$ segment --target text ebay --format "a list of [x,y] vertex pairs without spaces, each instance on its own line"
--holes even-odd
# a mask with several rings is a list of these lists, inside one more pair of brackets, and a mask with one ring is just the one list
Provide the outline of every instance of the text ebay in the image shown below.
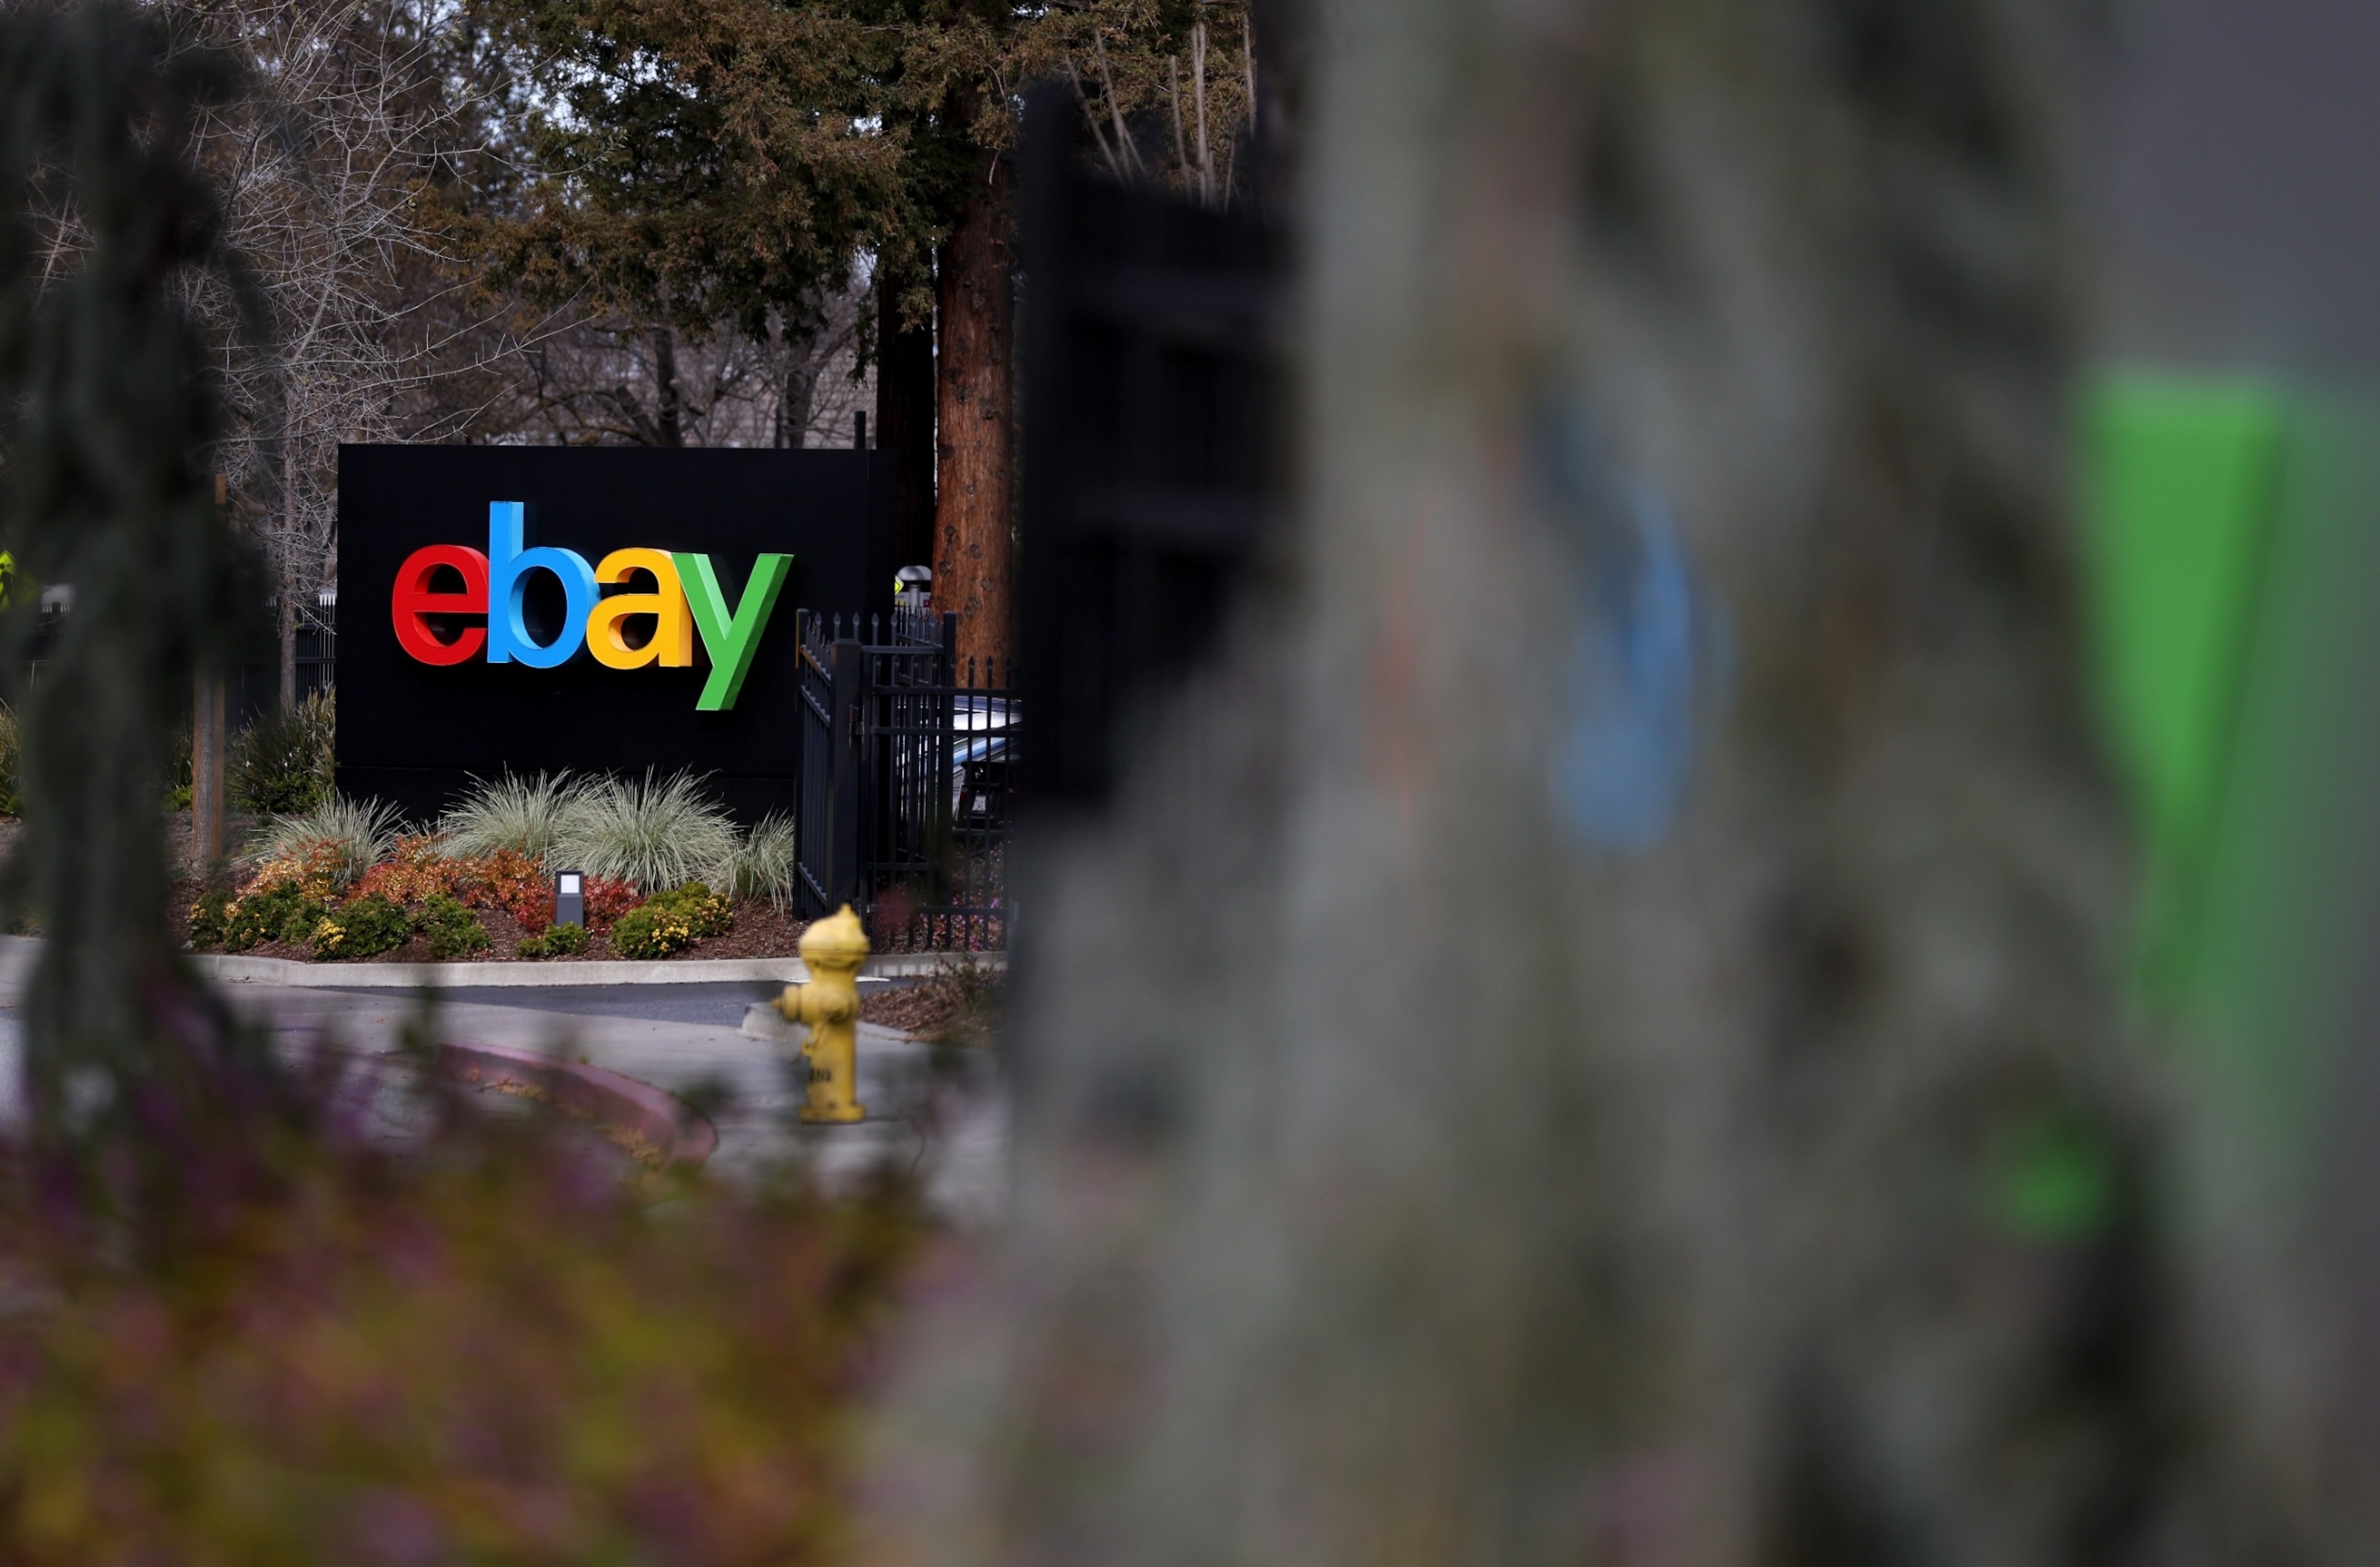
[[[409,656],[426,664],[454,666],[484,653],[486,662],[550,669],[568,662],[583,646],[607,668],[690,667],[698,632],[711,669],[696,703],[699,711],[733,708],[793,562],[791,553],[759,553],[739,603],[729,605],[708,555],[639,548],[615,550],[592,565],[572,550],[549,546],[524,548],[525,505],[517,501],[491,503],[487,552],[450,543],[417,549],[399,567],[391,600],[395,638]],[[524,615],[527,579],[540,570],[558,579],[566,601],[561,632],[542,645],[531,637]],[[425,616],[485,615],[486,626],[466,627],[452,642],[441,640]],[[656,617],[651,637],[634,648],[625,639],[623,622],[638,614]],[[460,574],[461,590],[432,589],[433,576],[443,567]],[[640,587],[638,576],[651,578],[651,591],[601,592],[605,586]]]

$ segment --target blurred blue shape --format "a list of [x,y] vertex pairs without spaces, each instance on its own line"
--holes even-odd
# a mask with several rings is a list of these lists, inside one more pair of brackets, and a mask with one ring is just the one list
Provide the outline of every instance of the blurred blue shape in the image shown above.
[[1658,844],[1677,816],[1697,758],[1697,697],[1708,679],[1712,645],[1692,569],[1667,508],[1647,488],[1621,480],[1601,459],[1582,399],[1568,395],[1544,405],[1538,425],[1538,470],[1558,527],[1578,563],[1579,585],[1564,675],[1564,709],[1553,752],[1551,785],[1558,814],[1588,847],[1605,852],[1642,852]]

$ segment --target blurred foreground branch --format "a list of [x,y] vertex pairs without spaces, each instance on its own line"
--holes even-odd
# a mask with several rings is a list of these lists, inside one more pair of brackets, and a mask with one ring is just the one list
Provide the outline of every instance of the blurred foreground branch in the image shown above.
[[[69,8],[18,7],[0,17],[0,528],[18,562],[41,582],[71,585],[75,597],[25,718],[25,845],[13,867],[18,908],[33,913],[48,938],[25,1005],[27,1080],[37,1132],[49,1139],[83,1137],[206,1092],[229,1039],[170,938],[161,792],[174,718],[188,709],[195,669],[224,658],[239,601],[240,560],[200,464],[220,424],[200,338],[176,299],[188,273],[222,266],[218,207],[187,162],[194,113],[236,86],[225,61],[202,51],[169,51],[156,16],[95,4]],[[79,242],[62,253],[42,214],[65,214]],[[255,300],[237,273],[224,273],[233,297],[253,314]]]

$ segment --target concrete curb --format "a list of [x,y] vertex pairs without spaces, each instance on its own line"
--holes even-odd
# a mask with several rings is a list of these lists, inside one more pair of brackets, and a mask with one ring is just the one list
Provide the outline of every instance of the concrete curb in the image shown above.
[[[294,988],[387,989],[504,988],[756,982],[801,983],[809,978],[799,958],[688,959],[636,962],[621,960],[565,960],[433,963],[320,963],[226,954],[190,954],[199,970],[222,983]],[[971,956],[987,966],[1005,969],[1006,954],[888,954],[873,956],[863,966],[862,978],[889,978],[926,975]]]
[[659,1087],[589,1063],[565,1061],[508,1047],[463,1043],[440,1045],[437,1059],[440,1074],[479,1088],[528,1090],[565,1113],[587,1118],[607,1132],[630,1134],[633,1142],[621,1142],[622,1150],[662,1165],[699,1168],[718,1147],[716,1126],[691,1108]]

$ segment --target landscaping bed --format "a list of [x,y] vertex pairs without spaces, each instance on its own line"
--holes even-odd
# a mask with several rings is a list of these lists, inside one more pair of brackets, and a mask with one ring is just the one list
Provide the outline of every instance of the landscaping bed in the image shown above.
[[[802,924],[788,913],[794,876],[790,824],[775,818],[747,831],[735,825],[698,780],[682,774],[662,782],[538,776],[482,782],[433,825],[408,828],[385,804],[333,798],[263,824],[250,855],[214,882],[187,887],[179,909],[184,937],[193,950],[319,962],[468,962],[604,958],[646,962],[689,955],[722,958],[794,956]],[[583,924],[555,924],[554,873],[562,869],[582,876]]]
[[[508,911],[496,908],[476,910],[490,944],[482,950],[446,957],[432,953],[429,934],[417,930],[398,946],[369,956],[317,958],[310,942],[264,941],[241,949],[242,955],[336,964],[447,962],[468,964],[522,960],[521,945],[536,935]],[[795,956],[799,935],[808,924],[763,897],[728,899],[733,922],[723,933],[698,938],[686,948],[667,957],[696,959],[733,959]],[[189,941],[191,906],[202,889],[187,881],[176,889],[176,936]],[[570,954],[574,960],[630,961],[613,949],[608,931],[591,935],[587,952]]]

